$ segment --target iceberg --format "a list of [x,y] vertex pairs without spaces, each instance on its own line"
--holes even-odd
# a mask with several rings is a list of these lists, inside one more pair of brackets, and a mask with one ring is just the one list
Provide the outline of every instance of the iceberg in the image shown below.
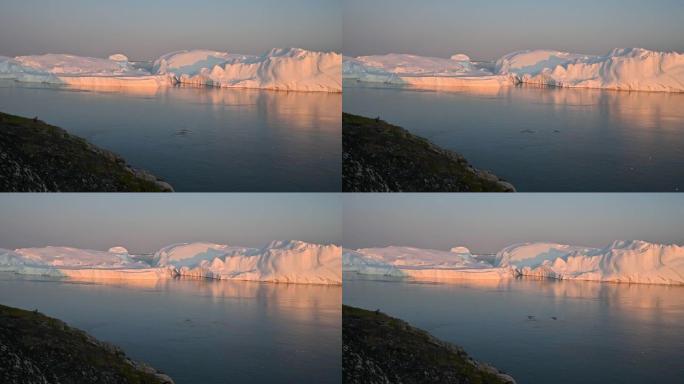
[[538,242],[536,243],[528,243],[512,245],[503,249],[496,254],[494,264],[499,267],[514,267],[521,268],[538,265],[547,260],[551,260],[575,252],[591,252],[592,248],[588,248],[552,243]]
[[120,54],[113,54],[108,57],[108,59],[113,61],[120,62],[128,62],[129,60],[127,56],[119,53]]
[[594,248],[574,247],[565,245],[539,246],[539,244],[522,244],[509,247],[501,251],[497,256],[499,266],[509,265],[514,268],[522,275],[561,279],[632,283],[679,285],[684,284],[684,246],[657,244],[642,241],[616,241],[604,248]]
[[360,82],[381,83],[396,85],[404,85],[422,88],[465,87],[500,87],[513,82],[512,77],[495,75],[482,64],[472,62],[468,56],[463,54],[452,55],[450,59],[401,54],[387,54],[383,55],[362,56],[354,58],[345,56],[343,66],[343,78]]
[[86,88],[161,87],[180,83],[206,86],[297,91],[342,92],[341,68],[342,56],[333,52],[317,52],[294,48],[282,49],[274,49],[260,56],[247,55],[207,50],[192,50],[172,52],[161,56],[150,65],[130,62],[127,56],[120,53],[111,55],[106,59],[60,54],[31,55],[12,58],[0,56],[0,79],[8,79],[24,82],[35,82],[66,85]]
[[641,48],[615,48],[606,55],[588,55],[550,50],[527,50],[510,53],[491,63],[471,61],[469,57],[461,54],[453,55],[450,59],[391,54],[378,56],[344,57],[343,78],[366,82],[384,83],[428,88],[506,86],[522,83],[558,87],[589,88],[633,91],[684,92],[684,53],[653,51]]
[[382,248],[368,248],[356,250],[343,250],[343,272],[353,272],[364,275],[373,275],[409,278],[411,279],[436,281],[454,279],[503,279],[515,276],[509,268],[495,268],[490,264],[476,258],[466,247],[455,247],[450,251],[444,251],[407,247],[390,246]]
[[474,267],[481,266],[482,262],[476,260],[467,248],[463,247],[459,247],[455,248],[456,252],[414,248],[410,247],[389,246],[381,248],[363,248],[356,251],[369,259],[384,262],[396,266],[427,267],[438,267],[451,268]]
[[590,88],[636,91],[673,92],[684,92],[684,54],[673,52],[660,52],[639,48],[630,48],[626,49],[615,49],[605,56],[590,56],[560,52],[538,51],[527,51],[510,54],[505,56],[496,63],[500,73],[514,73],[518,80],[523,83],[563,87]]
[[24,82],[33,82],[68,85],[79,87],[158,87],[169,83],[169,79],[164,76],[154,75],[129,63],[125,56],[118,54],[112,56],[108,59],[85,57],[63,54],[47,54],[43,55],[19,56],[14,58],[0,57],[0,79],[9,79]]
[[263,248],[247,248],[207,243],[179,244],[163,248],[155,254],[154,259],[158,267],[170,267],[182,276],[205,277],[209,278],[308,284],[334,284],[338,285],[342,283],[341,268],[341,248],[337,246],[312,244],[300,241],[275,241]]
[[159,74],[170,74],[178,83],[233,88],[245,88],[298,91],[342,92],[341,74],[342,56],[336,53],[314,52],[296,48],[274,49],[261,56],[253,56],[237,55],[212,51],[184,51],[166,55],[155,61],[153,69]]
[[113,76],[118,75],[127,76],[145,75],[149,74],[143,70],[135,68],[130,64],[125,56],[119,54],[110,56],[110,59],[93,58],[62,54],[45,54],[43,55],[21,56],[16,56],[13,60],[25,68],[29,68],[34,71],[48,73],[58,75],[66,75],[75,76],[79,75],[100,76]]
[[128,251],[126,248],[119,246],[114,246],[116,247],[111,247],[108,251],[109,253],[122,254],[128,255]]
[[157,279],[168,276],[173,272],[151,267],[143,262],[135,260],[120,248],[108,252],[67,247],[48,247],[39,248],[25,248],[12,251],[0,248],[0,271],[29,275],[38,275],[79,279]]
[[275,241],[262,248],[250,248],[208,243],[186,243],[169,245],[158,250],[147,262],[143,256],[130,255],[126,249],[119,246],[102,251],[63,247],[24,248],[15,250],[0,249],[0,271],[29,275],[40,275],[81,279],[161,279],[179,276],[285,283],[341,285],[342,281],[341,262],[341,250],[340,246],[315,244],[299,241]]
[[354,59],[357,63],[369,68],[397,74],[409,74],[416,75],[420,74],[440,76],[445,76],[449,74],[460,74],[469,73],[475,70],[474,66],[466,55],[453,55],[450,59],[431,57],[427,57],[405,54],[388,54],[384,55],[361,56]]
[[684,247],[677,245],[656,244],[643,241],[616,241],[605,248],[595,248],[552,243],[528,243],[512,245],[498,252],[493,262],[489,263],[471,253],[465,248],[457,247],[455,252],[402,247],[375,248],[344,251],[343,264],[344,271],[368,275],[395,276],[417,279],[437,281],[447,279],[503,279],[518,276],[528,276],[568,280],[580,280],[605,282],[684,285]]
[[209,69],[215,66],[232,62],[244,61],[248,59],[254,59],[255,57],[251,56],[232,54],[225,52],[197,49],[199,50],[185,50],[168,53],[161,56],[153,62],[152,72],[159,74],[165,74],[169,73],[175,76],[196,74],[205,69]]
[[549,50],[524,50],[506,54],[495,62],[495,72],[501,74],[512,74],[516,75],[531,74],[535,74],[540,72],[547,68],[552,68],[556,66],[566,64],[575,60],[594,58],[593,57],[565,52]]
[[404,277],[405,275],[397,268],[387,263],[364,257],[364,255],[358,252],[352,250],[344,249],[343,251],[342,268],[343,272],[354,272],[363,275],[371,275],[397,277]]

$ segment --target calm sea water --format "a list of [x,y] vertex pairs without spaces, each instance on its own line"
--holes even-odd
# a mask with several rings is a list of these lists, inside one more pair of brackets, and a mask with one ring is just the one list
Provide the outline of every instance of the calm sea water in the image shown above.
[[99,146],[119,154],[135,167],[146,169],[170,182],[177,191],[201,191],[220,192],[243,191],[339,191],[341,187],[341,126],[340,119],[342,98],[340,94],[223,89],[200,87],[170,87],[157,90],[133,90],[89,91],[50,86],[2,81],[0,85],[0,111],[30,117],[36,116],[48,123],[59,126]]
[[441,146],[461,153],[476,167],[489,170],[513,183],[519,191],[684,191],[684,94],[527,87],[510,87],[498,89],[469,89],[446,92],[363,86],[345,82],[343,107],[345,112],[381,118],[426,138]]
[[519,384],[568,383],[645,383],[655,381],[666,383],[681,383],[684,373],[684,287],[542,280],[518,279],[503,283],[496,282],[445,284],[426,284],[391,281],[369,281],[345,274],[343,303],[373,310],[377,309],[405,320],[432,333],[439,338],[463,346],[467,352],[477,359],[489,362],[512,375]]
[[0,272],[0,304],[32,310],[36,309],[86,331],[98,338],[119,345],[130,357],[146,362],[167,373],[179,384],[246,383],[341,383],[341,287],[181,279],[166,280],[161,282],[131,282],[116,284],[70,282],[41,278],[22,277]]

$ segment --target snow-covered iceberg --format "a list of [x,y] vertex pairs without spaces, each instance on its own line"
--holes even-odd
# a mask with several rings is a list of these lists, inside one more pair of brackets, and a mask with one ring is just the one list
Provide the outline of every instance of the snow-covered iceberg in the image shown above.
[[422,280],[430,280],[435,281],[453,279],[503,279],[515,276],[509,268],[495,268],[490,264],[474,257],[466,247],[456,247],[449,251],[432,250],[407,247],[390,246],[382,248],[368,248],[356,250],[345,250],[343,254],[343,271],[348,272],[353,272],[364,275],[403,277]]
[[155,61],[153,69],[159,74],[170,74],[179,83],[235,88],[247,88],[298,91],[342,92],[341,68],[342,58],[338,53],[315,52],[294,48],[289,49],[274,49],[261,56],[249,56],[202,50],[196,51],[183,51],[165,55]]
[[106,87],[157,87],[171,83],[167,76],[154,75],[129,63],[126,57],[119,54],[113,55],[108,59],[95,58],[61,54],[46,54],[44,55],[18,56],[14,58],[0,57],[0,79],[9,79],[24,82],[33,82],[79,86]]
[[658,284],[684,284],[684,247],[673,245],[655,244],[643,241],[616,241],[604,248],[588,248],[554,244],[523,244],[507,247],[497,255],[498,267],[509,266],[515,268],[521,275],[566,279],[617,282]]
[[40,248],[24,248],[13,251],[0,248],[0,271],[6,271],[27,275],[38,275],[73,278],[78,279],[157,279],[172,275],[174,272],[152,267],[143,262],[134,259],[121,247],[115,247],[108,252],[66,247],[48,247]]
[[347,249],[343,250],[342,268],[343,272],[353,272],[364,275],[388,276],[395,277],[404,277],[405,275],[397,268],[392,265],[382,261],[375,260],[365,257],[362,253]]
[[180,83],[222,87],[301,91],[342,92],[341,70],[342,56],[332,52],[317,52],[294,48],[274,49],[260,56],[247,55],[207,50],[194,50],[173,52],[161,56],[150,66],[131,62],[124,54],[115,54],[106,59],[60,54],[21,56],[13,58],[0,56],[0,79],[10,79],[23,82],[35,82],[76,86],[117,88],[130,87],[159,87]]
[[520,75],[525,74],[536,74],[548,68],[553,68],[557,66],[566,64],[576,60],[584,60],[596,57],[551,50],[524,50],[506,54],[495,62],[495,73]]
[[206,277],[210,278],[276,282],[319,284],[341,284],[341,250],[340,246],[314,244],[297,241],[275,241],[263,248],[246,248],[207,243],[180,244],[164,247],[154,255],[155,264],[159,267],[170,267],[182,276]]
[[350,58],[345,57],[343,65],[343,78],[365,82],[399,84],[431,88],[501,86],[523,83],[549,86],[638,91],[684,92],[684,54],[673,52],[660,52],[639,48],[613,49],[608,55],[588,55],[550,50],[528,50],[515,52],[505,55],[493,63],[474,62],[464,55],[454,55],[450,59],[391,54]]
[[562,279],[631,283],[680,285],[684,284],[684,246],[656,244],[640,241],[616,241],[604,248],[594,248],[551,243],[529,243],[512,245],[501,250],[491,264],[463,249],[453,252],[429,250],[401,247],[391,247],[371,249],[345,250],[343,261],[345,272],[353,272],[369,275],[394,276],[428,280],[459,279],[503,279],[521,275]]
[[361,56],[355,58],[345,57],[343,65],[343,79],[354,80],[361,82],[382,83],[397,85],[404,85],[425,88],[460,87],[498,87],[512,83],[513,79],[509,76],[503,76],[495,75],[483,65],[472,62],[468,56],[463,54],[452,55],[449,59],[443,58],[427,57],[405,54],[388,54],[384,55]]
[[158,279],[180,276],[287,283],[316,284],[331,284],[338,285],[342,283],[341,266],[342,251],[339,246],[314,244],[298,241],[275,241],[263,248],[248,248],[209,243],[187,243],[170,245],[157,251],[151,259],[129,254],[124,247],[114,247],[107,251],[101,251],[62,247],[27,248],[12,250],[0,249],[0,271],[14,272],[21,274],[55,276],[82,279]]
[[673,52],[660,52],[637,48],[615,49],[605,56],[592,56],[550,51],[526,51],[513,53],[505,56],[498,61],[496,66],[500,74],[515,74],[519,82],[562,87],[593,88],[636,91],[684,92],[684,54]]

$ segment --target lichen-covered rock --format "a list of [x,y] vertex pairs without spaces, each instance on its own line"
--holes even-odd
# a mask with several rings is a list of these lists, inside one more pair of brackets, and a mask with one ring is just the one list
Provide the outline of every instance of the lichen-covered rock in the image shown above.
[[170,185],[147,172],[131,168],[121,157],[111,152],[101,149],[79,137],[70,134],[60,128],[46,124],[36,118],[31,119],[0,113],[0,192],[44,192],[49,191],[60,192],[150,192],[173,191]]
[[343,118],[343,191],[349,192],[515,192],[513,185],[500,179],[490,172],[475,169],[459,154],[441,148],[420,137],[413,135],[404,129],[387,123],[379,119],[371,119],[344,113]]
[[428,384],[432,383],[453,384],[481,383],[486,384],[515,384],[513,378],[490,365],[475,361],[461,348],[437,339],[426,332],[411,326],[406,322],[386,315],[378,311],[370,311],[343,305],[343,384],[377,383]]
[[82,384],[87,383],[110,384],[173,384],[173,380],[166,375],[143,363],[132,361],[117,347],[100,341],[82,331],[68,326],[62,321],[42,315],[36,311],[28,311],[0,305],[0,383],[7,384]]

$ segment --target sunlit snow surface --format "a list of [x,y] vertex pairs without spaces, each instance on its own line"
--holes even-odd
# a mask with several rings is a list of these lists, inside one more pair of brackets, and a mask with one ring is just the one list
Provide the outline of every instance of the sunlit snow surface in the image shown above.
[[454,55],[449,59],[400,54],[394,54],[356,57],[344,57],[343,78],[364,82],[374,82],[430,88],[455,87],[497,87],[524,83],[550,86],[640,91],[684,92],[684,54],[673,52],[659,52],[638,48],[615,49],[603,56],[587,55],[548,50],[530,50],[511,53],[502,57],[494,63],[474,62],[464,55]]
[[35,82],[87,87],[159,87],[180,83],[221,87],[301,91],[342,92],[341,70],[342,56],[332,52],[317,52],[294,48],[282,49],[274,49],[260,56],[246,55],[206,50],[193,50],[168,53],[155,60],[151,70],[138,63],[132,63],[124,54],[113,54],[107,59],[61,54],[22,56],[12,58],[0,56],[0,79],[11,79],[23,82]]
[[531,243],[512,245],[501,250],[491,264],[469,253],[466,248],[457,248],[457,252],[438,251],[404,247],[391,247],[353,250],[343,250],[343,268],[345,272],[354,272],[366,275],[403,277],[427,280],[460,279],[504,279],[521,275],[551,278],[613,282],[684,285],[684,246],[657,244],[641,241],[616,241],[604,248],[592,248],[550,243]]
[[14,250],[0,249],[0,270],[29,275],[39,275],[75,278],[110,279],[158,279],[179,276],[186,276],[254,281],[312,284],[331,284],[338,285],[342,283],[341,260],[342,249],[338,246],[314,244],[298,241],[275,241],[262,248],[250,248],[208,243],[186,243],[167,246],[156,252],[150,261],[141,256],[130,255],[124,247],[113,247],[108,252],[102,251],[62,247],[26,248]]

